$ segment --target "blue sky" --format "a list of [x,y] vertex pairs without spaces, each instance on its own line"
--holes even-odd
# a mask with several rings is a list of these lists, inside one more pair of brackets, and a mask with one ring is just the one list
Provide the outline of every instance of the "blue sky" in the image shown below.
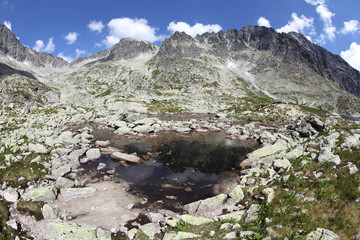
[[159,45],[167,37],[175,31],[184,31],[193,36],[208,31],[226,31],[231,28],[240,29],[246,25],[261,25],[270,26],[281,32],[296,31],[302,33],[317,44],[336,54],[340,55],[356,68],[360,69],[360,0],[232,0],[217,1],[213,0],[136,0],[132,1],[108,0],[0,0],[0,22],[6,24],[19,38],[24,45],[42,52],[49,52],[56,56],[60,56],[70,61],[78,57],[86,57],[103,49],[109,48],[123,37],[132,37],[149,41]]

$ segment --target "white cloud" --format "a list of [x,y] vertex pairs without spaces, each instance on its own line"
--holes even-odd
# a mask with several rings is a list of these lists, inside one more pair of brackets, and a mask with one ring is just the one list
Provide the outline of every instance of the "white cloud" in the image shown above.
[[99,33],[101,33],[104,27],[103,23],[101,22],[103,21],[99,21],[93,20],[95,21],[91,21],[87,26],[90,30],[95,32],[95,31]]
[[335,13],[332,13],[328,8],[326,4],[326,0],[305,0],[307,3],[316,7],[316,11],[319,15],[324,25],[323,28],[324,34],[322,34],[316,39],[315,43],[325,44],[327,39],[331,40],[332,42],[336,37],[336,27],[332,24],[332,19],[335,15]]
[[325,0],[305,0],[307,3],[312,5],[315,6],[320,4],[325,5]]
[[332,42],[335,38],[336,27],[334,25],[333,27],[332,19],[335,15],[335,13],[330,12],[326,5],[322,5],[322,4],[318,6],[317,5],[316,11],[319,13],[320,17],[324,23],[324,27],[323,29],[327,36]]
[[261,17],[260,17],[257,22],[259,26],[271,27],[269,20],[265,19],[267,18]]
[[75,50],[76,54],[76,58],[77,58],[81,55],[85,54],[87,52],[84,50],[77,49]]
[[302,15],[299,17],[294,11],[291,16],[291,20],[284,26],[276,30],[279,32],[286,32],[284,33],[293,32],[297,32],[305,34],[313,35],[317,34],[315,33],[314,24],[314,19],[312,18],[307,18],[306,16]]
[[79,34],[75,32],[70,32],[69,34],[64,37],[68,42],[67,44],[71,45],[71,44],[75,43]]
[[52,53],[55,49],[55,44],[53,42],[53,37],[51,37],[48,42],[46,46],[45,45],[43,41],[41,40],[37,40],[34,47],[33,46],[33,50],[40,52],[45,52]]
[[360,24],[358,20],[351,20],[347,22],[344,22],[344,26],[341,31],[342,35],[343,34],[353,33],[359,30]]
[[38,52],[42,51],[45,45],[43,41],[41,40],[37,40],[34,47],[33,46],[33,50],[34,50]]
[[4,25],[10,30],[12,30],[11,22],[9,21],[4,21]]
[[74,61],[74,59],[70,57],[66,56],[63,55],[63,52],[60,52],[57,56],[62,58],[66,61],[70,63],[73,61]]
[[218,32],[223,29],[222,28],[220,25],[216,24],[212,24],[204,25],[200,23],[196,23],[195,25],[191,26],[188,23],[184,22],[176,22],[175,24],[174,20],[172,23],[171,21],[167,28],[169,31],[174,32],[178,31],[180,32],[184,32],[193,37],[194,37],[199,34],[199,35],[204,33],[207,32]]
[[103,42],[107,47],[110,47],[117,43],[122,38],[131,37],[140,40],[145,40],[151,42],[161,41],[161,40],[165,39],[165,36],[157,36],[156,33],[157,29],[148,25],[148,21],[145,19],[139,19],[137,18],[133,19],[124,17],[126,18],[119,18],[113,19],[107,24],[110,33]]
[[7,0],[3,0],[2,3],[2,5],[6,6],[7,4],[8,6],[8,1]]
[[51,39],[50,37],[47,45],[44,50],[45,52],[52,53],[55,49],[55,44],[53,42],[53,37],[51,37]]
[[340,55],[344,59],[353,67],[360,71],[360,45],[359,45],[355,42],[353,42],[348,50],[344,51],[342,51]]

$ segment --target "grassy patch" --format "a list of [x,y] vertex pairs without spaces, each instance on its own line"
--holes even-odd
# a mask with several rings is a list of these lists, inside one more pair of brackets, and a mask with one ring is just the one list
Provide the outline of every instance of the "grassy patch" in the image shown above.
[[[360,218],[355,216],[360,216],[360,203],[356,202],[360,199],[360,172],[350,176],[347,169],[335,169],[332,164],[324,164],[320,165],[309,160],[309,164],[302,166],[300,162],[308,159],[303,158],[296,160],[291,160],[294,170],[290,173],[286,181],[276,183],[277,186],[274,200],[269,207],[273,211],[268,211],[266,215],[271,221],[268,226],[274,229],[280,240],[291,235],[297,239],[304,239],[306,235],[317,228],[325,228],[335,232],[343,239],[349,239],[360,231]],[[343,163],[360,155],[359,150],[353,150],[352,152],[346,151],[340,153]],[[316,172],[322,172],[321,176],[316,178],[313,173]],[[311,201],[304,201],[307,197]],[[300,173],[296,175],[295,172]],[[281,225],[281,228],[277,227]]]
[[20,200],[17,205],[17,209],[18,211],[29,215],[34,216],[37,221],[38,221],[44,218],[43,217],[41,209],[42,208],[44,204],[43,202],[35,201],[28,201]]
[[183,111],[183,107],[182,109],[177,102],[173,101],[162,101],[160,102],[153,102],[149,104],[147,104],[148,110],[152,112],[173,113],[183,112],[181,111]]
[[[0,203],[0,239],[6,239],[5,236],[6,233],[4,229],[9,216],[9,213],[7,203],[5,201],[1,200]],[[2,235],[4,236],[1,236]],[[2,237],[4,238],[1,238]]]
[[302,105],[299,105],[300,108],[305,111],[311,113],[318,115],[324,115],[328,113],[327,111],[320,109],[310,107]]
[[153,71],[152,74],[152,78],[155,79],[156,79],[158,75],[161,71],[158,69],[157,69]]
[[[36,181],[45,178],[46,173],[45,168],[42,164],[33,162],[30,161],[38,155],[34,154],[30,154],[29,156],[25,157],[21,160],[15,162],[11,162],[10,166],[0,170],[0,182],[8,182],[12,186],[26,188],[28,181]],[[8,154],[8,150],[4,153],[0,154],[0,165],[5,165],[5,155]],[[47,157],[44,155],[40,155],[44,159]],[[18,181],[21,176],[22,180]],[[15,153],[13,156],[17,156]]]
[[111,87],[110,86],[107,90],[102,93],[97,95],[96,97],[98,98],[99,97],[104,97],[109,95],[115,90]]

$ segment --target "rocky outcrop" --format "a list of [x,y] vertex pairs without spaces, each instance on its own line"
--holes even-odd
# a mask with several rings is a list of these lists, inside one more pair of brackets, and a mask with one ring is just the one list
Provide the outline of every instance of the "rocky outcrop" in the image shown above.
[[153,52],[158,50],[158,46],[145,41],[136,40],[131,38],[123,38],[115,45],[110,49],[110,54],[106,57],[105,61],[109,61],[126,60],[134,58],[144,53]]
[[258,66],[257,71],[271,67],[271,62],[274,57],[282,64],[292,68],[299,68],[304,72],[312,72],[326,79],[329,79],[338,84],[347,91],[355,95],[360,96],[360,72],[352,67],[344,60],[340,56],[332,54],[325,49],[310,42],[306,37],[301,34],[293,32],[287,33],[278,33],[275,29],[257,26],[246,26],[239,30],[231,29],[226,32],[220,31],[217,33],[205,33],[194,38],[183,32],[181,33],[177,32],[163,42],[159,51],[158,56],[167,57],[178,56],[175,58],[184,57],[199,57],[205,53],[208,55],[218,57],[225,59],[242,59],[249,60],[246,51],[255,51],[264,56],[261,66]]
[[92,225],[86,224],[80,224],[65,222],[53,222],[49,223],[45,229],[44,239],[48,240],[57,239],[82,239],[107,240],[111,240],[111,233],[98,227]]
[[70,64],[63,59],[59,57],[55,57],[48,53],[42,53],[42,54],[28,48],[21,44],[17,37],[4,25],[0,23],[0,54],[11,57],[20,62],[29,62],[37,67],[41,67],[50,66],[56,68],[66,67]]

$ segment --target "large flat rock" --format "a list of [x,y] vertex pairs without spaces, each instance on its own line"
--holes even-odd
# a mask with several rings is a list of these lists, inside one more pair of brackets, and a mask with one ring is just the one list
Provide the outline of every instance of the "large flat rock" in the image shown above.
[[60,189],[60,194],[65,198],[70,198],[87,197],[92,196],[95,194],[96,190],[95,188],[90,187],[87,187],[83,188],[64,188]]
[[111,154],[111,158],[117,160],[121,160],[130,162],[135,163],[141,163],[142,161],[142,159],[137,156],[123,153],[119,152],[115,152]]

